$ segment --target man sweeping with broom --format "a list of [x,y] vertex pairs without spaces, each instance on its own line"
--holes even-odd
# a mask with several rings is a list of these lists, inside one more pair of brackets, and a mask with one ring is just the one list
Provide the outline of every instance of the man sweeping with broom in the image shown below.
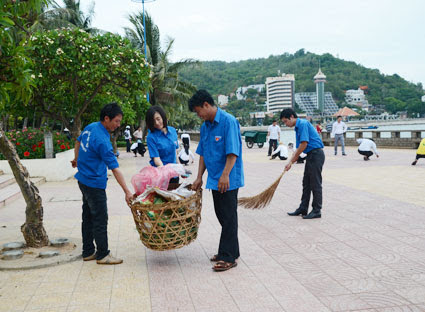
[[213,271],[225,271],[237,266],[236,260],[239,256],[238,229],[238,222],[237,211],[238,201],[237,197],[239,188],[244,185],[244,180],[242,158],[242,143],[239,123],[233,116],[216,107],[210,94],[204,90],[198,90],[189,101],[189,110],[195,113],[205,121],[201,127],[199,144],[196,153],[200,155],[197,178],[191,187],[196,190],[202,186],[202,177],[205,171],[209,171],[206,188],[212,190],[215,213],[222,227],[218,253],[212,257],[211,261],[216,263],[213,267]]
[[[303,152],[307,154],[303,180],[303,191],[300,207],[293,212],[288,213],[288,215],[293,216],[303,215],[303,219],[308,219],[321,218],[322,198],[322,168],[324,163],[325,157],[323,150],[324,145],[316,130],[308,120],[297,118],[297,115],[293,109],[288,108],[283,110],[280,115],[282,122],[289,127],[295,127],[296,137],[296,146],[297,148],[291,159],[285,168],[285,171],[290,170],[292,164],[296,162],[300,154]],[[313,195],[313,200],[312,204],[313,210],[307,215],[311,192]]]

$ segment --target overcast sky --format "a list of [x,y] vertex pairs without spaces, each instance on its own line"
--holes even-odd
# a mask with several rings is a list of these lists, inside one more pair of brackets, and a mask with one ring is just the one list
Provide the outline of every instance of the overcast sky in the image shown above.
[[[160,30],[163,40],[168,36],[175,38],[175,42],[172,60],[191,58],[202,60],[212,60],[235,61],[253,58],[262,58],[287,52],[292,53],[302,48],[308,51],[320,54],[328,52],[345,60],[350,60],[370,68],[376,68],[386,74],[398,74],[409,81],[425,83],[425,0],[300,0],[296,1],[278,0],[218,0],[214,1],[194,0],[157,0],[150,3],[145,3],[145,9],[150,13]],[[123,34],[122,28],[130,25],[125,16],[142,10],[142,4],[126,0],[96,0],[94,26],[106,30]],[[80,0],[84,9],[91,0]]]

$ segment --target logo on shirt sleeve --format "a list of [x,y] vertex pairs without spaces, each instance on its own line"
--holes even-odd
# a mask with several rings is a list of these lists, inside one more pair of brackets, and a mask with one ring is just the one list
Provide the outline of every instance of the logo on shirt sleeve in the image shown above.
[[218,142],[220,141],[222,137],[220,136],[215,136],[215,141]]

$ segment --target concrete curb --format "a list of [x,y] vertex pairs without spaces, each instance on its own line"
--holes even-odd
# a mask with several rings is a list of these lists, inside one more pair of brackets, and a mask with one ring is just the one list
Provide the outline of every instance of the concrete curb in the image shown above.
[[[43,251],[46,250],[57,250],[62,253],[58,256],[47,258],[41,258],[37,256],[42,249],[38,250],[33,248],[29,249],[24,249],[24,255],[21,259],[13,260],[0,260],[0,271],[28,270],[42,268],[59,265],[71,262],[78,260],[82,258],[81,253],[82,248],[81,239],[69,238],[69,245],[66,246],[69,250],[61,251],[62,247],[43,247]],[[76,246],[72,247],[69,246]]]

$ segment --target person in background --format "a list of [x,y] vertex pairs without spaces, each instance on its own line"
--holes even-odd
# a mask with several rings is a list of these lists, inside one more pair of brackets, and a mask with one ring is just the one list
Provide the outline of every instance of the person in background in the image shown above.
[[[169,164],[169,163],[176,164],[177,155],[176,152],[179,146],[177,133],[175,128],[167,125],[167,119],[166,114],[162,107],[158,106],[151,106],[146,113],[146,122],[148,129],[147,144],[150,157],[150,164],[155,167],[160,167]],[[170,183],[179,183],[179,176],[171,178]]]
[[331,137],[335,137],[334,148],[334,154],[337,155],[337,150],[338,142],[341,141],[341,145],[342,153],[343,156],[346,156],[345,149],[344,137],[344,133],[347,131],[347,127],[345,123],[342,120],[342,116],[338,116],[336,121],[333,123],[332,128]]
[[187,166],[190,160],[191,160],[191,163],[194,163],[194,155],[190,150],[188,145],[186,144],[185,144],[183,149],[179,152],[178,157],[180,163],[186,166]]
[[198,90],[188,102],[190,111],[195,113],[205,121],[201,127],[199,144],[196,153],[200,155],[197,178],[191,186],[195,190],[201,188],[203,183],[202,178],[204,171],[208,170],[208,176],[206,188],[212,190],[213,199],[215,212],[221,226],[221,233],[218,251],[210,260],[217,263],[213,266],[213,271],[225,271],[237,266],[236,260],[239,256],[238,227],[238,217],[237,213],[238,199],[238,189],[244,185],[244,179],[242,157],[242,143],[239,123],[235,117],[217,107],[211,95],[205,90]]
[[131,138],[130,127],[131,126],[127,125],[125,130],[124,132],[124,136],[126,143],[126,151],[127,153],[131,152],[130,147],[131,149]]
[[279,157],[280,160],[286,160],[288,157],[288,148],[281,142],[280,142],[278,147],[272,152],[272,156],[271,156],[270,160],[274,159],[277,157]]
[[66,126],[63,131],[66,136],[68,140],[71,140],[72,138],[71,134],[69,130],[68,128],[67,130]]
[[321,122],[318,122],[316,126],[316,131],[317,131],[319,135],[321,135],[323,128],[321,124]]
[[183,146],[187,145],[189,149],[190,147],[190,135],[185,131],[184,131],[181,136],[181,141],[182,139]]
[[143,143],[143,131],[141,127],[139,127],[133,134],[133,135],[136,139],[137,146],[134,146],[134,143],[131,147],[131,151],[133,151],[135,155],[134,157],[137,157],[137,153],[139,153],[143,158],[146,151],[146,149]]
[[[290,171],[292,164],[296,162],[302,152],[307,154],[302,185],[303,185],[303,191],[300,206],[293,212],[288,213],[288,215],[293,216],[303,215],[303,219],[308,219],[321,218],[322,200],[322,170],[325,159],[325,156],[323,150],[324,145],[316,130],[307,120],[298,118],[296,113],[293,109],[289,108],[283,110],[280,115],[282,122],[288,127],[295,127],[296,137],[296,145],[297,149],[286,166],[285,167],[285,171]],[[313,209],[307,216],[311,193],[313,193],[313,200],[312,205]]]
[[[120,186],[124,191],[127,204],[130,204],[133,198],[132,192],[128,189],[123,175],[119,169],[119,164],[113,152],[113,148],[110,139],[110,133],[120,126],[123,115],[121,108],[115,103],[107,104],[100,112],[100,122],[94,122],[87,126],[76,140],[74,153],[75,157],[71,162],[72,168],[79,168],[75,176],[82,194],[83,203],[82,208],[83,212],[82,215],[83,261],[97,260],[97,264],[120,264],[124,260],[113,257],[108,249],[108,245],[107,226],[108,222],[107,199],[105,190],[107,185],[107,167],[111,170]],[[96,246],[93,244],[94,239]]]
[[280,140],[281,129],[280,128],[277,124],[277,120],[273,120],[272,125],[271,124],[268,128],[268,132],[267,136],[269,137],[269,143],[268,156],[271,156],[272,152],[272,150],[276,150],[278,140]]
[[412,163],[411,165],[416,165],[419,158],[425,158],[425,138],[423,139],[422,139],[417,150],[416,154],[416,158]]
[[370,158],[373,154],[374,151],[375,153],[377,158],[379,158],[379,156],[375,142],[371,139],[363,138],[359,138],[358,140],[357,138],[357,143],[360,144],[358,148],[359,155],[360,154],[364,156],[364,160],[366,161],[370,160]]

